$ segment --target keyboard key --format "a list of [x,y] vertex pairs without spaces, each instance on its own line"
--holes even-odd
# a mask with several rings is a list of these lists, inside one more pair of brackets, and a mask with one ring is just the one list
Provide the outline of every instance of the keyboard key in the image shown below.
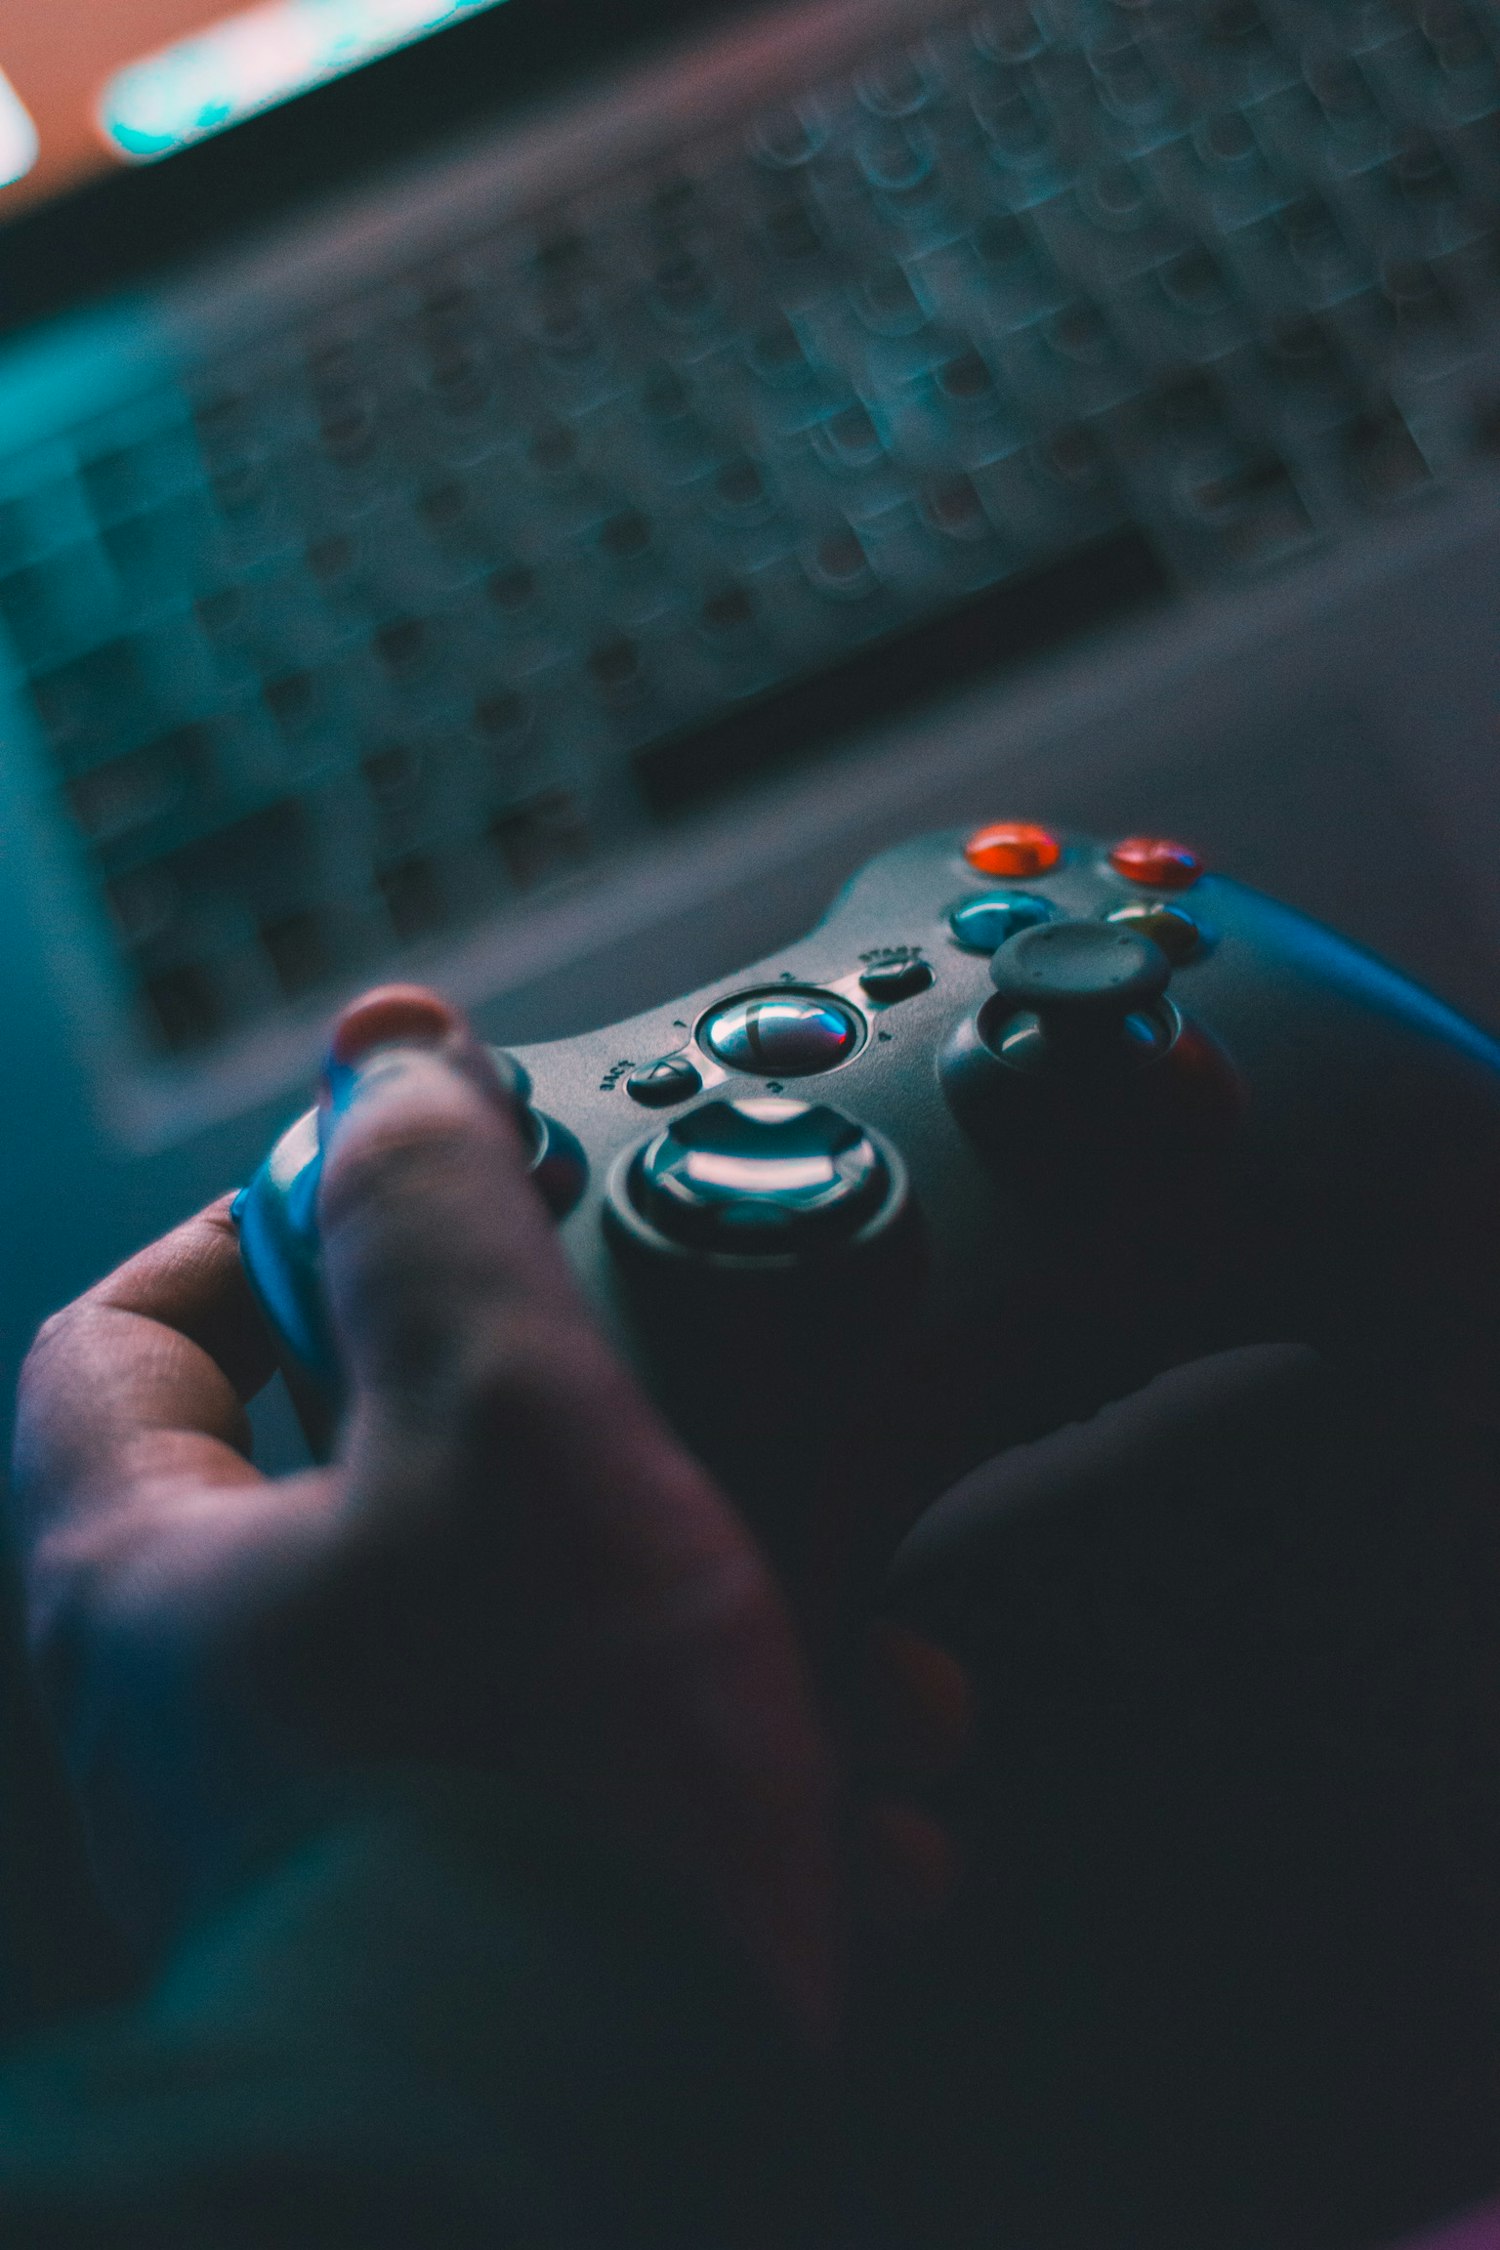
[[373,636],[372,649],[379,663],[391,681],[403,684],[428,671],[437,660],[441,634],[435,620],[412,617],[398,617],[380,625]]
[[714,640],[740,640],[752,630],[757,620],[757,610],[754,597],[746,586],[737,583],[723,586],[705,598],[698,612],[700,628]]
[[815,102],[809,100],[776,110],[757,120],[750,130],[749,143],[752,153],[760,163],[776,171],[794,170],[809,164],[826,142],[828,130],[826,121]]
[[1046,49],[1048,42],[1037,8],[1026,5],[1011,5],[1002,0],[1000,4],[983,11],[972,20],[971,35],[980,53],[1002,63],[1016,65],[1032,61]]
[[262,699],[269,715],[282,730],[295,732],[306,728],[317,714],[319,707],[318,683],[312,672],[299,670],[278,675],[265,681],[262,686]]
[[998,406],[1000,395],[994,372],[978,350],[968,346],[937,367],[933,376],[934,387],[941,401],[951,409],[964,414],[990,412]]
[[552,481],[570,478],[579,465],[580,450],[577,432],[562,422],[548,422],[536,429],[527,442],[526,452],[530,467],[539,477]]
[[145,980],[143,991],[148,1027],[154,1042],[173,1055],[205,1047],[226,1030],[232,1016],[222,989],[207,965],[189,963],[156,972]]
[[968,543],[988,538],[992,529],[980,496],[971,479],[965,476],[952,476],[930,487],[923,496],[922,511],[929,524],[944,538]]
[[827,467],[842,471],[863,471],[884,458],[885,448],[879,431],[867,410],[857,405],[845,408],[816,426],[813,435],[814,450]]
[[159,704],[134,641],[123,639],[95,647],[82,656],[32,679],[31,699],[49,744],[57,755],[66,759],[82,748],[140,735],[159,715]]
[[616,635],[597,642],[589,654],[587,670],[594,687],[605,700],[612,703],[626,702],[636,698],[644,686],[642,655],[639,643],[628,635]]
[[525,696],[510,688],[496,688],[481,697],[474,706],[474,725],[486,750],[505,757],[512,755],[526,739],[531,730],[534,716],[533,708]]
[[1217,464],[1210,470],[1187,474],[1182,485],[1184,509],[1216,534],[1226,556],[1239,564],[1262,564],[1308,543],[1314,529],[1306,507],[1284,463],[1268,453]]
[[1054,152],[1051,123],[1033,96],[1007,77],[980,83],[971,98],[976,121],[988,141],[994,161],[1002,167],[1028,167],[1040,163]]
[[767,213],[763,223],[763,237],[772,255],[778,260],[794,263],[815,257],[824,247],[824,237],[819,221],[809,205],[800,201],[789,200],[772,207]]
[[179,812],[203,794],[211,774],[211,741],[206,728],[188,728],[79,774],[67,785],[70,813],[93,844],[104,843],[151,828]]
[[806,562],[809,576],[819,591],[841,600],[859,600],[876,591],[876,579],[865,547],[852,527],[847,526],[823,537],[810,552]]
[[613,561],[627,563],[650,552],[653,540],[652,526],[649,519],[638,510],[624,509],[606,519],[597,532],[600,549]]
[[1415,259],[1387,261],[1379,274],[1381,294],[1394,320],[1399,334],[1406,340],[1422,342],[1451,328],[1456,318],[1456,307],[1433,264]]
[[1278,214],[1274,223],[1307,301],[1313,306],[1327,306],[1367,285],[1368,273],[1347,238],[1332,207],[1320,197],[1312,195],[1301,198]]
[[289,1000],[301,999],[327,983],[335,972],[337,956],[328,915],[311,907],[263,922],[257,933],[281,993]]
[[530,609],[537,596],[537,582],[535,573],[523,564],[508,564],[491,574],[486,589],[492,604],[503,613],[513,615]]
[[1403,499],[1431,485],[1432,471],[1400,412],[1388,403],[1356,418],[1344,432],[1342,449],[1346,468],[1356,495],[1367,504],[1380,505]]
[[[651,422],[668,426],[679,423],[691,416],[694,410],[693,396],[683,378],[671,368],[657,368],[647,376],[639,392],[641,409]],[[792,334],[789,324],[785,324],[788,335]]]
[[652,269],[649,284],[651,303],[659,318],[669,325],[697,327],[713,316],[716,294],[713,277],[707,266],[689,251],[682,249],[661,257]]
[[441,870],[429,855],[412,854],[394,863],[375,869],[375,884],[389,916],[395,936],[403,942],[433,934],[442,929],[451,917]]
[[773,497],[760,467],[748,457],[741,456],[728,461],[713,477],[707,498],[709,511],[728,523],[744,523],[762,520],[773,506]]
[[1224,313],[1233,301],[1232,286],[1222,266],[1205,248],[1198,247],[1177,253],[1158,270],[1158,285],[1172,310],[1196,318],[1205,318]]
[[908,116],[929,105],[940,85],[932,56],[912,50],[907,50],[883,57],[858,72],[855,81],[857,96],[865,108],[880,117],[893,118]]
[[106,573],[100,552],[91,545],[61,551],[15,571],[0,581],[0,626],[26,668],[33,669],[47,665],[96,632],[113,607],[114,586]]
[[424,782],[424,762],[421,752],[408,742],[389,745],[362,760],[360,771],[371,799],[382,815],[403,817],[416,805],[421,796]]
[[857,314],[865,326],[880,336],[895,337],[915,334],[927,324],[928,311],[915,289],[906,268],[897,260],[891,259],[877,266],[863,276],[850,294]]
[[895,198],[905,198],[923,192],[933,184],[936,162],[935,149],[930,135],[917,126],[892,123],[866,132],[859,143],[858,160],[863,177],[872,189]]
[[488,832],[516,888],[526,892],[580,868],[591,856],[591,839],[585,810],[571,790],[551,789],[504,810],[493,817]]

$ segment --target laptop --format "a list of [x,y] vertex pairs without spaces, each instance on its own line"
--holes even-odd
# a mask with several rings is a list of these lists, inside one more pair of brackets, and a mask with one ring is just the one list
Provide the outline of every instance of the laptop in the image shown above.
[[341,996],[394,974],[434,980],[499,1040],[567,1035],[720,976],[796,935],[873,850],[926,826],[1007,814],[1182,833],[1221,866],[1339,923],[1475,1014],[1500,1021],[1499,783],[1500,15],[1481,0],[471,0],[161,0],[0,5],[0,898],[8,989],[0,1362],[10,1370],[39,1318],[136,1244],[245,1175],[309,1086],[324,1026]]
[[[569,1035],[710,982],[794,938],[870,853],[924,828],[1009,815],[1182,836],[1224,869],[1342,926],[1478,1017],[1500,1025],[1500,12],[1487,0],[437,0],[0,0],[0,928],[8,1093],[0,1120],[0,1397],[39,1319],[144,1240],[246,1176],[309,1090],[326,1021],[342,996],[396,973],[435,981],[499,1041]],[[932,2132],[961,2186],[977,2130],[1005,2170],[1024,2138],[1048,2240],[1122,2127],[1085,2061],[1061,2067],[1077,2019],[1072,1930],[1050,1871],[1020,1920],[1037,1930],[1047,2027],[993,2117],[967,2088]],[[19,1850],[0,1864],[0,2022],[7,2030],[97,1992],[110,1956],[9,1677],[0,1679],[0,1752]],[[1271,2203],[1309,2146],[1257,2081],[1245,2134]],[[1194,2145],[1173,2100],[1139,2139],[1147,2209]],[[1177,1997],[1169,1985],[1119,2050],[1153,2102]],[[1443,2176],[1449,2201],[1491,2179],[1489,2114]],[[295,1459],[297,1435],[273,1395],[259,1411],[263,1459]],[[1248,2240],[1239,2201],[1216,2239]]]

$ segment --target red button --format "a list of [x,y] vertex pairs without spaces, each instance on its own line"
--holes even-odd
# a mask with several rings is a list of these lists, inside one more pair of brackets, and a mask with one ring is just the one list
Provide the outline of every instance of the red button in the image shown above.
[[1152,837],[1132,837],[1116,845],[1109,854],[1110,865],[1123,877],[1142,886],[1166,890],[1184,890],[1195,884],[1204,871],[1203,860],[1188,847],[1167,839]]
[[965,845],[965,856],[971,866],[984,875],[1008,878],[1032,878],[1046,874],[1057,866],[1062,856],[1062,845],[1052,833],[1036,824],[1007,822],[988,825],[975,832]]

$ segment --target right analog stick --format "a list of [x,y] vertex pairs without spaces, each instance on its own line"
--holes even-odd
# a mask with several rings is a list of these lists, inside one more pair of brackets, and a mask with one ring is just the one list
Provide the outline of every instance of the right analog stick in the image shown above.
[[1171,963],[1151,938],[1129,927],[1093,920],[1073,919],[1048,922],[1022,931],[1002,945],[990,963],[996,998],[986,1009],[986,1035],[1000,1053],[1018,1048],[1012,1059],[1033,1068],[1045,1062],[1078,1064],[1130,1058],[1141,1061],[1170,1041],[1157,1009],[1171,983]]

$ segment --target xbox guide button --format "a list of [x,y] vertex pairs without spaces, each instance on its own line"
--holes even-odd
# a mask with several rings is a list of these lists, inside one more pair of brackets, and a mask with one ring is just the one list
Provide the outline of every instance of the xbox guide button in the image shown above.
[[824,1073],[852,1057],[862,1042],[864,1025],[853,1009],[827,993],[782,987],[742,995],[715,1008],[700,1027],[699,1040],[709,1054],[731,1069],[774,1080]]

